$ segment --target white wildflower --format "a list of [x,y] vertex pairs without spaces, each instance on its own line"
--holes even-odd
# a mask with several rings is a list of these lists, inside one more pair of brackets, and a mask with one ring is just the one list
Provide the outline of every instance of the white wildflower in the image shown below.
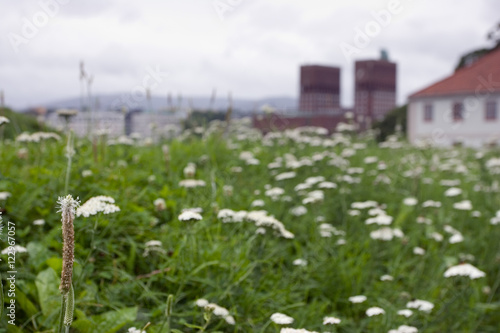
[[422,203],[422,207],[434,207],[438,208],[441,207],[441,202],[430,200],[428,200]]
[[352,296],[347,299],[352,303],[362,303],[367,300],[367,297],[363,295],[359,295],[355,296]]
[[281,313],[273,313],[270,318],[273,322],[277,324],[284,325],[290,324],[294,322],[294,320],[293,318]]
[[320,190],[315,190],[317,191],[312,191],[307,194],[306,199],[305,197],[302,201],[303,204],[307,204],[311,203],[320,202],[324,200],[324,192]]
[[185,168],[184,168],[183,172],[185,177],[190,179],[193,178],[196,172],[196,166],[194,163],[190,162],[190,164],[189,162]]
[[426,251],[422,248],[420,247],[417,247],[413,248],[413,253],[416,255],[425,255]]
[[292,215],[297,216],[301,216],[307,214],[307,208],[303,206],[299,206],[292,208],[290,211]]
[[452,244],[459,243],[463,241],[464,239],[463,235],[460,233],[455,233],[457,234],[453,234],[449,239],[449,243]]
[[385,227],[371,232],[370,234],[370,238],[378,240],[389,241],[396,237],[400,238],[404,236],[403,232],[399,229],[395,228],[396,229],[387,228],[389,227]]
[[448,268],[445,272],[443,276],[447,278],[453,276],[467,276],[471,279],[475,279],[483,277],[485,277],[486,274],[475,267],[474,266],[467,263],[463,263],[465,264],[461,264]]
[[423,312],[429,313],[434,308],[434,304],[430,302],[423,300],[416,299],[416,300],[408,302],[406,306],[408,308],[412,308],[417,309]]
[[329,316],[331,317],[328,317],[328,316],[323,318],[323,325],[333,325],[338,324],[342,321],[338,318]]
[[206,182],[202,180],[190,179],[184,179],[186,180],[182,180],[179,182],[179,186],[187,188],[191,188],[202,187],[206,186]]
[[162,211],[166,209],[166,203],[164,199],[162,198],[157,198],[153,203],[157,211]]
[[404,325],[402,325],[397,328],[399,329],[392,329],[387,333],[418,333],[418,329],[416,327]]
[[152,240],[145,243],[146,248],[147,247],[160,247],[162,246],[162,242],[157,240]]
[[409,317],[413,314],[413,311],[409,309],[404,309],[397,311],[397,314],[408,318]]
[[332,182],[324,181],[318,184],[318,188],[327,189],[332,189],[337,188],[337,184]]
[[293,261],[293,265],[298,266],[307,266],[308,263],[307,260],[299,258],[300,259],[296,259]]
[[378,315],[385,314],[385,310],[379,307],[371,307],[366,310],[366,315],[370,317]]
[[453,204],[453,208],[457,209],[458,210],[470,210],[472,209],[472,205],[470,200],[464,200],[460,202],[458,202]]
[[310,331],[306,329],[301,328],[297,329],[293,328],[281,328],[280,333],[319,333],[316,331]]
[[278,181],[290,179],[292,179],[296,177],[296,172],[292,171],[291,172],[287,172],[279,174],[275,177],[275,180]]
[[252,207],[263,207],[265,204],[264,200],[258,199],[256,200],[254,200],[251,204]]
[[413,206],[417,205],[418,201],[417,199],[412,197],[408,197],[403,200],[403,204],[407,206]]
[[9,192],[0,192],[0,200],[5,200],[11,196],[11,193]]
[[178,217],[179,220],[181,221],[200,220],[202,219],[202,216],[198,213],[191,211],[183,211]]
[[197,300],[196,300],[195,304],[199,307],[205,307],[210,303],[205,299],[199,299]]
[[387,225],[389,225],[392,223],[393,219],[393,217],[386,215],[385,216],[385,212],[375,217],[369,218],[365,221],[365,224],[369,225],[370,224]]
[[443,235],[437,232],[434,232],[430,234],[430,238],[434,239],[436,241],[440,242],[444,239]]
[[10,253],[9,251],[13,249],[15,254],[20,253],[26,253],[27,251],[27,249],[26,248],[19,245],[13,245],[15,246],[10,246],[1,251],[1,254],[6,254]]
[[341,238],[337,240],[336,245],[344,245],[346,244],[346,240],[342,238]]
[[146,331],[139,329],[138,329],[135,327],[130,327],[127,332],[128,333],[146,333]]
[[377,162],[378,161],[378,157],[374,156],[367,156],[369,157],[365,157],[363,161],[364,161],[365,164],[372,164]]
[[33,221],[33,225],[40,226],[41,226],[45,224],[45,220],[43,219],[38,219]]
[[196,301],[196,305],[203,308],[212,310],[214,315],[221,317],[229,324],[231,325],[235,325],[235,321],[234,317],[230,315],[229,311],[225,308],[214,303],[209,303],[207,300],[203,299],[199,299]]
[[262,234],[266,234],[266,229],[261,227],[260,227],[256,229],[255,233],[259,235],[259,234],[264,235]]
[[5,123],[10,123],[10,120],[7,118],[3,116],[0,116],[0,125],[7,124]]
[[120,211],[120,209],[118,206],[114,205],[115,201],[114,199],[108,196],[97,196],[91,198],[88,200],[76,210],[76,215],[79,216],[89,217],[91,215],[95,215],[100,212],[104,214],[108,214]]
[[364,202],[354,202],[351,204],[351,208],[356,209],[365,209],[378,206],[378,203],[375,201],[366,201]]
[[496,215],[490,219],[490,224],[495,225],[500,224],[500,211],[499,209],[496,213]]
[[278,199],[279,197],[285,193],[285,190],[281,188],[276,187],[266,190],[265,195],[272,198],[274,200]]
[[481,217],[482,215],[482,213],[481,212],[476,210],[476,211],[471,212],[471,216],[474,217]]
[[452,187],[445,191],[445,196],[450,197],[452,197],[460,195],[462,192],[462,190],[460,188]]
[[82,177],[84,178],[92,176],[92,174],[93,174],[91,170],[83,170],[82,173]]

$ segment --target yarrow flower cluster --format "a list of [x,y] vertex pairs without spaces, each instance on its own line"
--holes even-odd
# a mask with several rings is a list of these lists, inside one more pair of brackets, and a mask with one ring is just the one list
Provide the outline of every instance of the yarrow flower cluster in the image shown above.
[[45,220],[43,219],[38,219],[33,221],[33,225],[39,226],[43,226],[45,224]]
[[206,182],[202,180],[190,179],[184,179],[186,180],[182,180],[179,182],[179,186],[187,188],[191,188],[202,187],[206,186]]
[[397,314],[408,318],[409,317],[413,314],[413,311],[408,309],[404,309],[397,311]]
[[416,327],[404,325],[402,325],[397,328],[398,329],[392,329],[387,333],[417,333],[418,331],[418,329]]
[[0,200],[5,200],[11,196],[11,193],[9,192],[7,192],[3,191],[5,192],[0,192]]
[[418,201],[416,198],[410,197],[409,198],[405,198],[403,201],[404,205],[410,206],[414,206],[417,205]]
[[464,200],[453,204],[453,207],[458,210],[472,210],[472,205],[470,200]]
[[290,324],[294,322],[294,318],[293,318],[282,313],[275,313],[271,315],[270,319],[275,323],[281,325],[286,325]]
[[25,132],[25,133],[20,134],[16,139],[16,141],[21,142],[32,142],[37,143],[43,140],[54,139],[58,141],[60,140],[60,136],[58,134],[49,132],[37,132],[30,134]]
[[352,296],[348,298],[351,303],[362,303],[367,300],[367,297],[363,295],[359,295],[355,296]]
[[293,328],[281,328],[280,333],[319,333],[316,331],[311,331],[301,328],[297,329]]
[[[19,253],[26,253],[27,251],[28,250],[24,247],[16,244],[16,245],[13,246],[14,251],[16,254]],[[11,247],[8,247],[1,251],[1,254],[8,254]]]
[[286,229],[283,223],[278,220],[273,216],[269,216],[267,212],[263,210],[259,211],[234,211],[230,209],[221,209],[218,213],[217,217],[224,223],[240,223],[246,221],[252,222],[258,227],[269,227],[276,231],[281,237],[288,239],[292,239],[296,236],[294,234]]
[[445,196],[450,197],[454,197],[460,195],[462,192],[463,191],[459,188],[451,187],[445,191]]
[[7,118],[3,116],[0,116],[0,126],[7,123],[10,123],[10,120]]
[[108,214],[120,211],[120,209],[118,206],[114,205],[115,201],[114,199],[108,196],[97,196],[91,198],[88,200],[76,210],[76,215],[79,216],[89,217],[91,215],[95,215],[100,212],[104,214]]
[[406,305],[407,308],[412,308],[417,309],[423,312],[429,313],[434,308],[434,304],[428,301],[416,299],[415,300],[408,302]]
[[162,248],[162,242],[158,240],[152,240],[145,243],[145,249],[143,255],[143,257],[147,257],[148,256],[150,252],[158,252],[163,254],[167,252]]
[[193,211],[187,210],[183,212],[177,218],[181,221],[200,220],[202,219],[202,216],[198,213]]
[[135,327],[130,327],[127,332],[128,333],[146,333],[146,331],[139,329],[138,329]]
[[334,317],[328,317],[328,316],[323,318],[323,325],[331,325],[340,324],[341,320],[341,319]]
[[370,317],[378,315],[385,314],[385,310],[379,307],[371,307],[366,310],[366,315]]
[[394,237],[401,238],[405,235],[403,233],[400,229],[396,228],[392,229],[388,227],[386,227],[371,232],[369,236],[373,239],[385,241],[389,241],[393,239]]
[[153,203],[157,211],[162,211],[166,209],[166,203],[164,199],[162,198],[156,198]]
[[444,277],[448,278],[454,276],[465,276],[470,278],[471,279],[475,279],[479,278],[484,277],[486,276],[485,272],[481,271],[472,265],[467,263],[466,263],[458,265],[454,266],[453,266],[447,269],[444,274]]
[[229,311],[225,308],[218,305],[214,303],[210,303],[205,299],[199,299],[194,303],[199,307],[200,307],[214,311],[213,312],[213,314],[224,319],[227,323],[231,325],[235,325],[235,321],[234,317],[230,315]]

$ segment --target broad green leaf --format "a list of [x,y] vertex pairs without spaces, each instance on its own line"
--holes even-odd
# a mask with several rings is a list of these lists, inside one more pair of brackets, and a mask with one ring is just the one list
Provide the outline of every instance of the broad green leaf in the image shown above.
[[60,279],[56,273],[52,268],[47,268],[47,269],[39,273],[36,278],[35,283],[37,288],[38,294],[38,300],[44,317],[47,317],[54,312],[59,312],[60,308],[60,304],[61,296],[59,289]]
[[[127,308],[115,311],[110,311],[103,314],[90,317],[86,319],[78,319],[73,323],[72,327],[78,329],[80,333],[112,333],[116,332],[126,324],[135,320],[137,315],[137,306],[132,308]],[[77,312],[77,317],[80,318],[81,317]]]

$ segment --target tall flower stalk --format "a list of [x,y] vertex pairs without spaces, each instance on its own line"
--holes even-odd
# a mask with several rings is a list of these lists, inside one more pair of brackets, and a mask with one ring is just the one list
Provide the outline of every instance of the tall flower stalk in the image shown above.
[[72,278],[74,258],[74,228],[73,223],[75,216],[75,210],[79,205],[79,201],[74,199],[70,194],[65,197],[59,197],[58,202],[60,208],[58,212],[61,212],[62,218],[62,231],[63,241],[61,282],[59,288],[62,295],[62,302],[60,320],[58,331],[60,333],[65,332],[69,332],[69,328],[73,320],[74,306],[74,293],[72,285]]

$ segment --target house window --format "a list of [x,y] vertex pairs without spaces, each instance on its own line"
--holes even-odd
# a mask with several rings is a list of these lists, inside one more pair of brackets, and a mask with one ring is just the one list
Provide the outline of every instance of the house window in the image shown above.
[[463,110],[463,104],[461,103],[455,103],[453,106],[453,120],[456,121],[462,121],[464,117]]
[[493,121],[497,119],[497,103],[494,101],[488,101],[486,104],[486,108],[485,119],[488,120]]
[[429,122],[431,122],[433,119],[433,108],[431,104],[426,104],[424,107],[424,121]]

